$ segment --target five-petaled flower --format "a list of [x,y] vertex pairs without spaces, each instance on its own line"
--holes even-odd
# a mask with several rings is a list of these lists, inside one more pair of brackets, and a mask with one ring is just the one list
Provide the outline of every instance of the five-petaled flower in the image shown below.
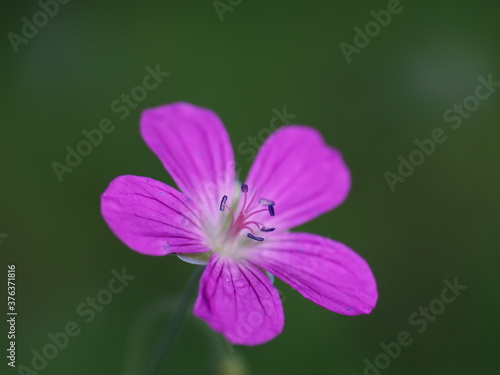
[[350,188],[350,173],[339,152],[325,144],[321,135],[313,128],[302,126],[284,126],[269,137],[260,150],[244,183],[238,182],[234,170],[234,157],[228,135],[221,121],[214,112],[185,103],[175,103],[143,111],[139,130],[145,142],[159,158],[182,192],[150,178],[127,175],[116,178],[102,195],[101,206],[102,215],[114,234],[133,250],[143,254],[158,256],[174,254],[187,262],[206,265],[200,283],[193,313],[234,344],[254,345],[266,342],[277,336],[283,329],[284,315],[279,293],[271,281],[274,275],[287,283],[313,302],[336,313],[347,315],[369,314],[377,302],[377,290],[374,277],[366,261],[343,244],[314,234],[290,232],[289,229],[302,224],[334,208],[344,201]]

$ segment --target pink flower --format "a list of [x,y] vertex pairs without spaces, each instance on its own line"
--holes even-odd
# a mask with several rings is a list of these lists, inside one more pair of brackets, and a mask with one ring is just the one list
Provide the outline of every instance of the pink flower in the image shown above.
[[279,295],[271,280],[273,275],[283,280],[313,302],[331,311],[345,315],[369,314],[377,302],[376,281],[366,261],[345,245],[313,234],[289,232],[291,228],[302,224],[336,207],[344,201],[350,188],[350,173],[339,152],[325,144],[320,134],[312,128],[303,126],[285,126],[270,136],[260,150],[244,184],[238,183],[235,175],[233,151],[226,130],[217,115],[211,111],[185,103],[175,103],[144,111],[141,118],[140,131],[145,142],[159,158],[182,192],[150,178],[127,175],[116,178],[102,195],[101,206],[102,215],[114,234],[132,249],[142,254],[158,256],[173,254],[190,263],[205,264],[193,313],[234,344],[255,345],[269,341],[281,333],[284,323],[283,309]]

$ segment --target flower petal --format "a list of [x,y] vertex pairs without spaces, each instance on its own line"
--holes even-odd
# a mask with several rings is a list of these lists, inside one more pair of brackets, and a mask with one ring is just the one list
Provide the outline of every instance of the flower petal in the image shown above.
[[257,268],[245,262],[235,262],[214,253],[202,276],[199,293],[194,308],[194,314],[207,322],[212,329],[223,334],[232,344],[251,345],[257,345],[269,341],[281,333],[284,323],[282,304],[277,291],[263,272]]
[[364,259],[346,246],[338,242],[313,234],[285,232],[275,234],[269,242],[265,241],[252,249],[246,249],[246,259],[278,277],[300,292],[303,296],[323,307],[340,314],[347,315],[369,314],[375,306],[378,296],[375,279],[369,266]]
[[129,247],[142,254],[160,256],[173,253],[193,253],[210,251],[203,243],[200,227],[199,214],[191,199],[169,186],[150,178],[126,175],[114,179],[101,197],[101,212],[105,221],[116,236]]
[[216,114],[210,110],[202,108],[186,103],[174,103],[143,111],[141,116],[140,125],[141,134],[146,143],[161,161],[180,189],[191,198],[198,201],[212,214],[216,214],[222,197],[233,192],[234,174],[234,158],[230,140],[222,122]]
[[259,218],[268,226],[283,230],[297,226],[314,218],[332,209],[342,203],[348,194],[350,187],[350,173],[339,151],[332,148],[325,144],[319,132],[308,126],[285,126],[270,136],[259,151],[245,182],[253,192],[249,192],[253,198],[253,204],[257,203],[261,197],[275,202],[275,216],[270,218],[268,214],[259,214]]

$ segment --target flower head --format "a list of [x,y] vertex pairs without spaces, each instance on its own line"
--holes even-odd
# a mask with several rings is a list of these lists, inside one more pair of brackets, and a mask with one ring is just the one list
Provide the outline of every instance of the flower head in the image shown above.
[[159,158],[182,192],[153,179],[129,175],[115,178],[102,196],[101,206],[102,215],[113,232],[129,247],[139,253],[158,256],[176,254],[185,261],[205,265],[193,313],[234,344],[255,345],[271,340],[283,330],[284,318],[280,297],[269,276],[274,275],[287,283],[316,304],[343,315],[369,314],[377,302],[377,291],[374,277],[366,261],[343,244],[314,234],[290,232],[291,228],[304,223],[334,208],[344,201],[350,188],[350,173],[339,152],[325,144],[320,134],[312,128],[303,126],[285,126],[270,136],[259,151],[247,177],[242,184],[235,177],[233,152],[228,135],[220,119],[212,111],[184,103],[175,103],[143,111],[140,127],[142,138]]

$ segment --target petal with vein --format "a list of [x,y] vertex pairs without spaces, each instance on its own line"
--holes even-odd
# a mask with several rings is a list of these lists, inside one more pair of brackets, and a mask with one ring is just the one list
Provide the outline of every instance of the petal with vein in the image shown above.
[[257,345],[269,341],[281,333],[284,323],[284,316],[281,301],[278,293],[266,275],[256,267],[241,261],[237,263],[214,253],[202,276],[199,293],[195,305],[194,314],[205,321],[214,330],[223,334],[232,344],[249,345]]
[[351,249],[341,243],[317,235],[302,233],[285,232],[275,234],[270,241],[265,241],[257,247],[246,250],[246,259],[278,277],[300,292],[303,296],[323,307],[340,314],[347,315],[369,314],[375,306],[378,296],[375,279],[369,266],[365,260]]
[[196,253],[210,251],[204,244],[198,210],[191,199],[169,186],[150,178],[127,175],[114,179],[101,197],[101,212],[104,219],[115,235],[130,248],[142,254],[160,256],[173,253]]
[[220,119],[213,111],[186,103],[174,103],[143,111],[141,116],[140,125],[140,132],[147,145],[158,157],[175,181],[181,191],[198,202],[210,216],[216,215],[222,195],[230,195],[233,191],[234,177],[234,159],[232,147],[226,130]]
[[258,219],[264,222],[268,227],[275,227],[279,230],[285,230],[302,224],[336,207],[344,201],[350,189],[350,173],[339,151],[325,144],[321,134],[311,127],[293,125],[283,127],[269,137],[259,151],[245,182],[249,187],[255,204],[261,198],[275,201],[275,216],[271,218],[267,213],[259,214]]

